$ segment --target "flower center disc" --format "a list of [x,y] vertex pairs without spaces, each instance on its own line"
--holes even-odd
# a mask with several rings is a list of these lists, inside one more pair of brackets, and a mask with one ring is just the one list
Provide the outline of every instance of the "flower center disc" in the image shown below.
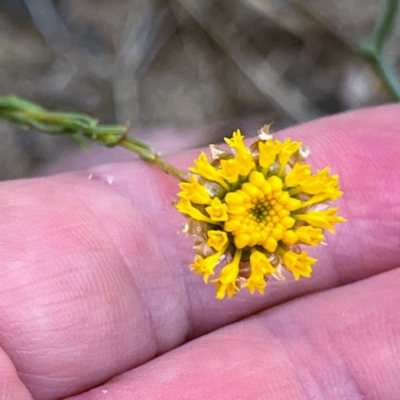
[[232,233],[236,247],[240,249],[245,247],[262,246],[269,252],[274,252],[278,245],[278,241],[282,239],[286,231],[294,226],[295,220],[290,215],[290,197],[289,192],[282,190],[283,184],[281,179],[277,176],[273,176],[267,179],[259,172],[253,172],[250,176],[249,181],[243,184],[239,190],[227,194],[225,200],[228,207],[227,211],[228,215],[228,219],[225,223],[224,229]]
[[258,224],[262,222],[270,220],[270,217],[268,216],[270,209],[271,211],[271,206],[267,203],[265,203],[257,202],[251,210],[249,210],[254,219]]

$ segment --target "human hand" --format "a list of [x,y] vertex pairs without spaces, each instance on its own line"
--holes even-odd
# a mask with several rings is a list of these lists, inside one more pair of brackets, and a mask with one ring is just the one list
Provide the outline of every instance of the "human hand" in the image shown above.
[[[2,262],[0,282],[0,391],[3,399],[59,399],[75,395],[74,400],[109,399],[265,399],[398,399],[400,392],[399,366],[400,336],[399,280],[400,232],[400,129],[397,122],[400,105],[390,105],[324,119],[280,132],[279,137],[289,136],[313,147],[309,161],[315,169],[328,165],[337,173],[344,195],[340,202],[340,213],[349,221],[337,227],[337,235],[327,237],[328,246],[320,246],[310,253],[318,259],[312,278],[279,282],[269,281],[264,297],[240,292],[234,299],[216,300],[214,285],[206,285],[188,267],[192,260],[190,239],[174,234],[185,221],[171,206],[178,189],[176,181],[142,161],[96,167],[89,172],[71,173],[39,179],[5,182],[1,184],[0,213],[0,250]],[[184,168],[197,156],[197,152],[173,158],[173,163]]]

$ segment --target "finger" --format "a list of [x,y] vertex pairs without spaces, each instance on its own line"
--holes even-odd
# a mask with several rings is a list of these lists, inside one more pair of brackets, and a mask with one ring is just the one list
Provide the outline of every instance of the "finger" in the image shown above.
[[106,383],[82,395],[76,396],[73,400],[96,400],[107,396],[122,400],[136,398],[188,398],[193,399],[216,398],[237,399],[252,398],[295,399],[397,399],[400,392],[399,368],[400,334],[400,319],[398,282],[400,278],[399,269],[353,284],[297,299],[216,331],[153,360]]
[[[328,245],[315,253],[319,259],[313,279],[297,282],[269,283],[266,296],[240,295],[229,301],[215,301],[213,287],[204,285],[200,277],[194,275],[187,269],[192,259],[189,239],[174,234],[184,220],[170,207],[177,191],[177,183],[151,166],[139,163],[101,166],[90,173],[69,174],[43,179],[3,183],[0,204],[1,253],[4,265],[0,295],[0,341],[15,363],[22,378],[37,398],[50,398],[74,393],[94,385],[179,345],[189,338],[195,337],[261,309],[303,294],[370,276],[390,269],[397,265],[400,249],[398,239],[399,190],[392,185],[397,169],[399,145],[396,121],[399,106],[389,106],[340,116],[310,123],[284,132],[313,146],[313,161],[320,166],[331,165],[334,172],[340,171],[342,185],[346,193],[342,203],[343,213],[350,221],[338,229],[338,235],[328,238]],[[191,153],[174,160],[178,165],[187,166],[195,156]]]

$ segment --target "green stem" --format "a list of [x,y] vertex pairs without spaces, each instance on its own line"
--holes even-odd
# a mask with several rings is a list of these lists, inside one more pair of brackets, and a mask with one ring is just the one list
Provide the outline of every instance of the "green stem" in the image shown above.
[[392,67],[388,64],[382,56],[378,55],[372,61],[375,68],[381,76],[388,88],[391,92],[394,98],[398,101],[400,101],[400,81]]
[[189,182],[189,178],[187,174],[168,163],[157,155],[156,155],[155,159],[151,162],[154,164],[159,168],[169,175],[181,181],[188,182]]
[[35,104],[14,96],[7,96],[5,97],[0,97],[0,118],[21,126],[34,128],[50,134],[69,134],[81,142],[83,139],[92,140],[101,145],[108,147],[121,146],[139,155],[142,159],[155,165],[163,171],[181,181],[188,181],[188,176],[182,171],[160,158],[151,146],[127,135],[128,127],[119,125],[99,125],[96,120],[84,114],[55,112],[49,111]]
[[387,86],[396,100],[400,102],[400,82],[395,72],[383,56],[383,50],[385,45],[391,34],[398,12],[400,0],[387,0],[384,12],[378,23],[373,37],[368,40],[361,45],[361,52],[368,58]]
[[139,154],[142,159],[155,165],[163,171],[169,175],[181,181],[189,181],[187,174],[168,163],[164,160],[159,157],[151,148],[143,149],[142,143],[130,137],[125,137],[119,141],[118,145]]
[[116,144],[117,145],[125,148],[136,153],[144,160],[149,162],[153,162],[156,158],[156,154],[152,148],[146,144],[135,139],[131,137],[126,136],[121,138]]
[[376,31],[374,36],[373,43],[376,53],[380,54],[383,50],[384,46],[386,42],[389,38],[393,28],[396,18],[399,6],[399,0],[387,0],[384,12],[379,22],[378,22]]

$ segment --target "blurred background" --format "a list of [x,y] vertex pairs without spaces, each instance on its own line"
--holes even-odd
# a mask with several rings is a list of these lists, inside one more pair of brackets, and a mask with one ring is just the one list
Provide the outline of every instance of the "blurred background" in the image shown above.
[[[0,95],[17,94],[52,110],[84,112],[108,124],[129,124],[133,135],[152,144],[167,154],[220,141],[238,127],[252,137],[261,125],[273,121],[274,130],[322,116],[371,105],[389,102],[394,99],[382,79],[360,53],[360,45],[373,34],[375,26],[385,7],[386,0],[83,0],[0,0]],[[124,150],[93,147],[90,153],[84,153],[71,138],[50,136],[36,132],[28,132],[0,121],[0,179],[9,179],[82,168],[102,162],[132,159],[134,155]],[[395,67],[400,64],[400,30],[397,26],[385,48],[385,55]]]

